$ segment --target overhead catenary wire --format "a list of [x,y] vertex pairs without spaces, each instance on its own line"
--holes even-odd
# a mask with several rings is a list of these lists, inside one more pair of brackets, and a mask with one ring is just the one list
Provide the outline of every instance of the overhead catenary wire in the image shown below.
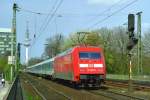
[[[99,16],[99,15],[93,13],[94,14],[87,14],[73,13],[60,13],[62,14],[59,13],[54,14],[58,16],[61,15],[63,15],[63,17],[76,17],[80,16],[78,17],[82,16],[84,17],[87,16],[95,17]],[[47,15],[52,15],[52,13],[42,12],[38,12],[31,10],[20,7],[18,7],[18,10],[21,11],[33,14],[42,15],[46,16]],[[106,15],[100,15],[100,16],[105,16],[109,14],[104,14]]]
[[108,8],[102,11],[101,13],[97,14],[98,15],[91,19],[92,20],[93,20],[98,17],[103,15],[108,11],[109,11],[114,7],[118,5],[119,3],[123,1],[124,0],[119,0],[119,1],[115,3]]
[[[51,16],[49,15],[47,15],[51,17],[49,19],[47,16],[47,20],[46,24],[43,24],[40,29],[38,36],[33,40],[32,47],[34,45],[37,40],[42,34],[44,32],[48,25],[55,15],[57,11],[61,5],[63,1],[64,0],[61,0],[54,10],[54,11]],[[43,27],[42,28],[42,26],[43,26]]]
[[95,23],[86,29],[88,29],[88,30],[99,24],[103,22],[109,18],[123,10],[128,7],[134,3],[138,1],[139,0],[134,0],[130,2],[124,6],[117,10],[112,13],[104,18]]
[[31,10],[22,8],[23,7],[18,7],[19,9],[17,10],[22,10],[20,11],[31,13],[41,15],[47,15],[47,13],[40,12],[36,12]]
[[39,30],[39,33],[41,31],[45,24],[48,20],[49,18],[52,14],[53,10],[54,10],[56,5],[57,5],[58,0],[56,0],[54,3],[54,4],[47,15],[42,24]]
[[[44,24],[42,24],[42,26],[40,28],[39,34],[36,35],[39,35],[35,38],[34,38],[33,42],[33,46],[35,44],[36,40],[40,37],[42,33],[45,33],[43,31],[46,29],[49,23],[52,19],[57,13],[56,12],[54,13],[51,12],[47,15],[52,17],[48,18],[50,17],[47,17],[47,20],[44,21],[48,21]],[[111,14],[110,14],[101,20],[96,23],[92,25],[87,29],[89,29],[93,27],[106,20],[110,17],[119,12],[121,12],[118,10],[122,10],[126,8],[132,4],[132,1],[131,4],[127,5],[116,11]],[[40,14],[47,14],[45,13],[36,12],[29,10],[24,9],[22,10],[27,11],[31,13]],[[106,11],[109,9],[110,9],[115,6],[120,2],[121,2],[121,0],[119,1],[113,5],[111,7],[105,10]],[[62,5],[60,3],[64,0],[61,0],[59,4]],[[134,0],[133,3],[136,1],[138,0]],[[99,16],[102,14],[98,14]],[[54,10],[57,11],[57,9]],[[51,7],[54,8],[56,7]],[[57,1],[59,0],[55,0]]]
[[[54,4],[49,11],[49,12],[43,22],[39,30],[39,35],[40,33],[40,32],[48,19],[53,11],[53,8],[54,10],[56,5],[57,5],[58,0],[56,0],[54,3]],[[37,34],[38,33],[34,34],[34,37],[31,44],[31,48],[29,49],[33,49],[32,48],[35,43],[37,36],[36,37]],[[27,10],[25,11],[28,11],[29,13],[33,13],[33,11]]]
[[[31,13],[36,15],[48,15],[46,17],[44,20],[40,28],[40,31],[42,30],[42,29],[48,19],[48,20],[51,15],[52,15],[52,13],[55,8],[56,5],[57,5],[58,0],[57,0],[54,2],[54,5],[51,8],[49,12],[50,13],[36,12],[37,11],[29,10],[29,9],[24,9],[25,8],[19,7],[19,9],[18,9],[19,11],[27,12],[27,13]],[[37,30],[36,30],[36,18],[35,18],[35,24],[34,27],[35,27],[35,33],[34,33],[34,38],[32,39],[32,42],[30,47],[31,47],[30,49],[32,49],[34,43],[35,43],[36,35],[38,32],[36,32]],[[35,16],[36,17],[36,16]],[[40,33],[40,32],[39,33]]]

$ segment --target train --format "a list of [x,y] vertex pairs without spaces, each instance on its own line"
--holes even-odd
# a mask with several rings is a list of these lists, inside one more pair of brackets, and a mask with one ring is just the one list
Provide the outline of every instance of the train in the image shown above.
[[58,79],[62,81],[67,81],[75,86],[88,87],[100,87],[103,82],[104,84],[106,77],[106,69],[105,60],[104,56],[103,49],[99,47],[89,46],[76,46],[74,47],[69,49],[63,52],[52,58],[39,63],[28,67],[26,69],[27,72],[29,73],[41,75],[45,75],[52,78],[53,79]]

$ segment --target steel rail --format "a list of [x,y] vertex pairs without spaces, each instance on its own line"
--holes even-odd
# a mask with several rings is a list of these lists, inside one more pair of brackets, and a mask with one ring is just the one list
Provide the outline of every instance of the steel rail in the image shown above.
[[[110,86],[123,87],[128,87],[128,85],[127,81],[114,81],[110,80],[112,81],[108,80],[106,81],[106,85]],[[135,83],[134,81],[133,87],[134,89],[141,90],[145,90],[150,91],[150,86],[146,85],[143,84],[143,85],[139,83]]]
[[[41,82],[34,78],[32,78],[28,76],[28,78],[32,79],[32,80],[40,82],[40,85],[41,83],[44,87],[45,86],[51,90],[52,90],[56,93],[60,95],[61,95],[69,100],[73,100],[73,99],[62,92],[59,91],[50,86],[47,86],[49,85],[42,83],[44,82]],[[27,75],[26,74],[26,76],[27,76]]]
[[40,97],[42,97],[43,100],[47,100],[41,92],[39,92],[37,88],[30,82],[29,83],[31,86]]
[[131,100],[129,99],[133,100],[131,99],[136,100],[145,100],[145,98],[134,97],[134,96],[123,94],[111,91],[103,90],[99,90],[95,91],[88,91],[91,93],[98,95],[100,95],[110,98],[114,100],[121,100],[119,99],[124,100]]

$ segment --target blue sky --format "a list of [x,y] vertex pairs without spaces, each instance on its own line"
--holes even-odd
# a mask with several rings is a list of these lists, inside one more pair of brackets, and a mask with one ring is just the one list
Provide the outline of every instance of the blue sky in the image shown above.
[[[41,32],[41,36],[37,40],[30,50],[30,57],[40,57],[43,52],[44,49],[45,39],[55,34],[56,34],[56,25],[57,27],[57,33],[61,33],[65,35],[65,36],[69,36],[70,33],[84,30],[88,30],[86,29],[91,26],[95,23],[108,16],[112,13],[126,5],[135,0],[63,0],[62,4],[61,5],[53,19],[47,26],[45,30]],[[25,39],[26,23],[28,21],[29,21],[29,25],[30,37],[32,41],[34,33],[39,34],[39,30],[47,15],[50,11],[56,0],[16,0],[17,3],[20,8],[33,11],[36,12],[45,13],[41,15],[26,12],[22,10],[18,12],[17,13],[17,38],[18,42],[22,42],[23,43]],[[125,9],[114,15],[96,26],[95,26],[90,29],[94,29],[103,27],[107,27],[111,28],[117,26],[123,25],[123,23],[127,22],[127,17],[128,13],[137,13],[138,11],[142,11],[142,27],[143,31],[146,31],[150,26],[150,19],[149,8],[150,0],[137,0],[137,1]],[[12,14],[12,10],[13,0],[0,0],[0,27],[4,27],[9,28],[11,27]],[[22,49],[21,56],[22,62],[24,62],[25,56],[25,49],[23,46]],[[112,8],[103,13],[102,15],[102,12],[108,8]],[[58,2],[61,0],[57,0]],[[35,27],[36,24],[36,29]]]

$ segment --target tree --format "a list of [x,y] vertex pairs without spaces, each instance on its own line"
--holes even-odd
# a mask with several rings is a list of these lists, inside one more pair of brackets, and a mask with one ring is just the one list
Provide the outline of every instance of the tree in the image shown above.
[[8,65],[7,63],[8,63],[7,57],[5,56],[1,56],[0,59],[0,72],[4,72]]
[[87,34],[85,38],[85,43],[86,45],[95,46],[99,46],[103,43],[102,42],[101,38],[99,34],[95,32],[91,32]]
[[51,37],[47,39],[47,44],[45,48],[44,55],[50,57],[48,58],[53,58],[51,57],[55,56],[62,51],[64,41],[63,36],[64,35],[58,34],[57,34],[53,37]]
[[119,66],[118,69],[120,73],[127,74],[128,72],[128,67],[127,69],[128,64],[127,60],[128,62],[127,52],[128,52],[126,48],[128,41],[128,34],[126,32],[125,28],[121,27],[115,27],[113,30],[113,37],[112,35],[113,41],[112,40],[113,44],[112,42],[113,45],[112,46],[116,48],[114,48],[117,53],[118,54],[115,54],[119,56],[116,56],[116,66]]
[[103,46],[105,59],[107,70],[108,73],[114,73],[116,70],[115,65],[115,61],[114,57],[116,57],[112,54],[114,54],[114,52],[112,48],[112,30],[106,28],[102,28],[94,31],[94,32],[98,33],[101,38],[101,43],[102,41],[101,46],[102,48]]
[[150,70],[149,72],[150,68],[150,62],[149,64],[150,60],[150,29],[146,32],[145,32],[143,37],[142,40],[143,44],[142,42],[142,51],[143,55],[142,53],[142,59],[143,71],[144,73],[150,75]]
[[144,34],[143,41],[144,49],[143,47],[144,51],[144,54],[148,56],[150,56],[150,28],[149,31],[148,31]]
[[4,54],[0,55],[0,72],[4,72],[7,71],[9,66],[8,65],[8,56],[10,55],[10,51],[6,51]]
[[69,43],[73,46],[80,45],[85,45],[85,38],[87,33],[85,32],[75,32],[77,33],[72,33],[69,37],[69,38],[71,41],[71,43]]
[[104,50],[106,62],[107,68],[108,73],[120,73],[124,74],[128,72],[127,67],[127,58],[128,60],[127,56],[126,43],[127,45],[128,35],[126,33],[125,29],[122,27],[116,27],[112,29],[104,28],[102,28],[94,31],[97,32],[101,37],[101,39]]
[[99,34],[95,32],[75,32],[77,33],[72,33],[67,40],[67,42],[65,42],[65,46],[68,47],[70,47],[78,45],[87,45],[94,46],[98,46],[103,43],[101,43],[101,38]]

